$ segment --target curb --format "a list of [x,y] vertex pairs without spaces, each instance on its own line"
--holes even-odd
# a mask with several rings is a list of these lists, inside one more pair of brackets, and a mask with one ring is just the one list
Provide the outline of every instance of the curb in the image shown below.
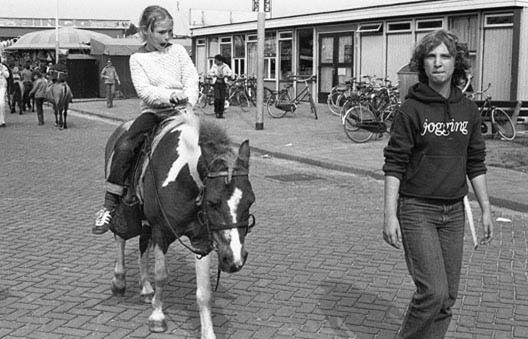
[[[273,157],[297,162],[309,165],[337,171],[371,178],[377,180],[384,180],[385,175],[374,171],[367,170],[313,159],[300,156],[267,150],[259,147],[250,146],[250,149],[261,154],[268,154]],[[490,203],[494,206],[524,213],[528,212],[528,204],[525,204],[510,200],[491,196],[489,196]],[[97,116],[97,117],[114,121],[123,122],[128,120],[89,111],[78,109],[69,109],[78,113]],[[467,196],[472,200],[477,200],[474,194],[470,192]],[[235,146],[240,146],[240,142],[234,142]]]

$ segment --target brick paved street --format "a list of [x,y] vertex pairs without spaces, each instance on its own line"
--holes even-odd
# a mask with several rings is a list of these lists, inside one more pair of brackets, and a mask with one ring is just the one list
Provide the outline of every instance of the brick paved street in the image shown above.
[[[116,125],[71,115],[68,130],[59,131],[52,127],[50,109],[46,108],[46,125],[37,127],[35,114],[7,116],[8,127],[0,130],[1,159],[0,174],[0,224],[2,232],[0,236],[0,338],[199,338],[199,321],[195,303],[193,256],[174,243],[169,252],[169,278],[165,306],[170,328],[167,334],[150,334],[147,327],[150,305],[140,304],[137,259],[137,239],[131,240],[126,250],[128,291],[124,297],[112,297],[109,288],[113,270],[114,248],[112,235],[91,236],[90,226],[103,197],[103,149],[106,139]],[[239,274],[224,275],[214,301],[214,322],[218,338],[394,338],[413,290],[413,285],[407,273],[402,253],[384,244],[381,238],[382,206],[382,182],[371,178],[253,154],[251,176],[257,200],[253,210],[257,218],[257,226],[247,239],[248,263]],[[491,246],[472,251],[471,240],[467,235],[460,292],[447,338],[528,338],[527,215],[495,207],[495,217],[508,217],[512,222],[496,222],[496,239]],[[303,181],[282,181],[269,176],[305,174]]]

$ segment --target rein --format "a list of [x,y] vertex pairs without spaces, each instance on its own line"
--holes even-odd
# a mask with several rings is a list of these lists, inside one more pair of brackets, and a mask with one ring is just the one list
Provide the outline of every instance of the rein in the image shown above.
[[[245,227],[245,235],[248,234],[255,224],[255,218],[253,214],[250,214],[248,220],[235,223],[224,224],[212,223],[207,212],[207,204],[201,199],[202,210],[198,212],[197,218],[200,225],[205,226],[209,237],[213,242],[213,249],[217,250],[214,240],[212,236],[212,231],[217,231]],[[150,150],[147,154],[149,161],[148,167],[152,176],[155,187],[154,191],[156,199],[165,223],[172,232],[181,245],[193,253],[201,258],[208,254],[208,252],[197,250],[189,246],[182,241],[181,238],[174,229],[171,224],[159,196],[157,180],[155,173],[152,167],[151,151]],[[207,179],[225,178],[226,183],[229,183],[234,176],[247,176],[249,175],[248,171],[231,170],[227,171],[209,172],[205,180],[202,194],[204,197],[207,186]]]

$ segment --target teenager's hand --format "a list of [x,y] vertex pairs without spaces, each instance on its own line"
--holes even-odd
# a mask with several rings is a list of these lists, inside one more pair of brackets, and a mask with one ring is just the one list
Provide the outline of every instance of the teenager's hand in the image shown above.
[[480,240],[480,244],[485,245],[491,243],[491,242],[493,238],[493,224],[492,220],[491,211],[483,211],[481,220],[482,224],[484,233],[484,237]]
[[385,216],[384,220],[383,237],[385,241],[390,245],[400,250],[401,238],[401,231],[399,222],[396,216]]

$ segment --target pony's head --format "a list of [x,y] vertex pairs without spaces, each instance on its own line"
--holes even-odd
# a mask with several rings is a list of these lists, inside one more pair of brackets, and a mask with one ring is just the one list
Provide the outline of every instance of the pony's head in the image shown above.
[[209,166],[203,198],[203,216],[206,220],[214,245],[218,252],[219,267],[223,272],[233,273],[239,271],[245,264],[248,254],[244,246],[245,238],[249,230],[254,225],[254,217],[250,214],[249,210],[255,199],[248,175],[250,152],[249,143],[246,139],[241,145],[237,155],[232,152],[227,153],[212,160]]

